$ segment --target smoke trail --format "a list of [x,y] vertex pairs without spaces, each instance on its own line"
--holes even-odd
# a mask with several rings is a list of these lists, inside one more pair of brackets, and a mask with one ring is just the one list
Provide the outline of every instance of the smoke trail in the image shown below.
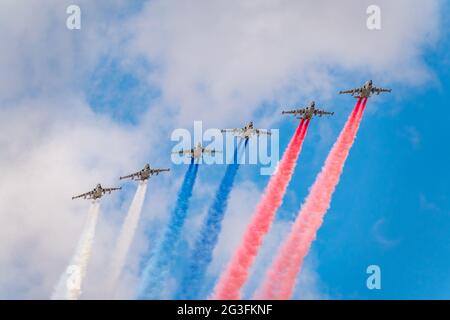
[[193,159],[187,171],[180,191],[177,200],[176,205],[170,216],[168,225],[164,235],[162,241],[150,258],[148,263],[143,272],[141,287],[138,294],[139,299],[158,299],[162,293],[163,289],[163,284],[169,274],[174,254],[174,249],[176,248],[183,226],[185,222],[188,208],[198,170],[198,165]]
[[137,227],[138,225],[145,197],[148,183],[148,179],[144,181],[140,181],[124,222],[119,235],[113,254],[108,280],[109,290],[108,294],[114,295],[114,291],[118,280],[122,270]]
[[213,202],[207,214],[194,247],[193,252],[190,258],[190,263],[184,276],[180,286],[180,291],[178,295],[178,299],[194,299],[199,297],[201,289],[202,280],[206,272],[208,265],[211,264],[213,251],[217,243],[219,234],[221,230],[223,217],[227,207],[229,197],[239,166],[237,159],[238,154],[247,146],[248,140],[246,140],[243,149],[240,144],[236,147],[234,153],[234,162],[228,165],[224,176],[220,184]]
[[248,277],[249,271],[254,261],[262,243],[264,237],[269,230],[277,210],[280,206],[290,180],[294,171],[295,167],[310,120],[302,120],[299,125],[284,154],[278,165],[275,173],[270,180],[263,196],[258,205],[250,223],[248,225],[241,243],[227,268],[222,274],[215,288],[212,299],[239,299],[241,289]]
[[292,295],[297,275],[301,269],[303,261],[309,250],[323,221],[324,216],[330,205],[332,195],[339,181],[343,168],[351,147],[355,139],[367,100],[368,99],[359,99],[355,108],[349,118],[341,133],[329,154],[321,171],[312,187],[308,196],[305,201],[288,237],[281,247],[280,251],[266,275],[265,280],[255,296],[258,299],[289,299]]
[[99,201],[93,201],[90,207],[88,216],[81,236],[74,255],[69,266],[66,269],[54,291],[51,299],[56,300],[76,300],[80,297],[81,293],[82,280],[84,279],[88,263],[90,258],[96,226],[98,218],[100,205]]

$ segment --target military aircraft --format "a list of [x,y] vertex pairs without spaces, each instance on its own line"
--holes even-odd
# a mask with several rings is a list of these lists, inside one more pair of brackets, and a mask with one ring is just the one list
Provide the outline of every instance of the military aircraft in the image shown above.
[[133,180],[137,180],[144,181],[148,179],[155,174],[156,175],[157,175],[161,172],[171,171],[169,170],[171,169],[155,169],[151,168],[149,164],[146,164],[143,169],[139,171],[125,176],[121,176],[119,180],[131,178]]
[[353,97],[358,98],[368,98],[373,94],[379,95],[379,94],[384,92],[388,92],[388,93],[392,91],[392,89],[388,89],[380,88],[373,86],[373,82],[372,80],[368,80],[362,87],[349,90],[340,91],[339,94],[351,94]]
[[86,193],[81,194],[77,196],[72,197],[72,200],[78,198],[91,199],[95,200],[100,198],[107,193],[109,194],[113,191],[119,190],[123,189],[121,187],[117,188],[104,188],[100,185],[102,184],[97,184],[95,188],[93,190]]
[[289,111],[282,111],[282,114],[291,114],[293,115],[298,119],[310,120],[313,116],[317,116],[321,117],[324,115],[333,115],[334,113],[335,112],[330,112],[318,109],[316,109],[314,100],[306,107]]
[[185,155],[187,155],[192,158],[195,159],[201,158],[204,153],[212,155],[210,156],[215,156],[215,152],[221,152],[214,149],[210,150],[203,147],[200,142],[199,142],[196,147],[186,150],[182,150],[171,152],[174,154],[179,154],[180,156]]
[[220,130],[223,133],[230,132],[239,137],[243,139],[248,139],[254,135],[258,135],[262,134],[271,135],[271,131],[263,129],[255,129],[252,121],[248,122],[243,128],[225,129]]

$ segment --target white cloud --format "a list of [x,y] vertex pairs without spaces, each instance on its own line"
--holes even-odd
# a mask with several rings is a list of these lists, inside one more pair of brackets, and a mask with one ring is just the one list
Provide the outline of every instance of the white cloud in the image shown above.
[[[144,11],[131,27],[135,32],[135,51],[145,54],[156,67],[156,71],[150,75],[151,82],[161,88],[167,103],[179,107],[179,118],[189,123],[199,114],[215,123],[248,119],[263,101],[286,103],[313,96],[328,97],[336,92],[337,81],[344,78],[337,76],[344,71],[358,72],[363,77],[371,76],[378,80],[387,82],[404,81],[411,83],[422,82],[428,73],[421,59],[424,47],[432,43],[438,33],[439,13],[438,1],[377,1],[382,10],[382,31],[369,31],[366,27],[366,8],[370,3],[366,1],[296,1],[254,0],[181,2],[172,0],[156,0],[148,3]],[[340,85],[350,85],[349,80]]]
[[[2,277],[0,279],[0,297],[13,292],[10,287],[17,288],[25,287],[35,278],[39,279],[37,284],[27,288],[25,292],[15,293],[25,297],[36,297],[45,298],[50,288],[59,276],[68,260],[76,244],[88,206],[86,202],[70,200],[72,195],[86,191],[98,182],[114,186],[118,184],[117,177],[130,169],[130,165],[144,162],[140,153],[144,143],[139,132],[129,131],[91,113],[88,107],[67,98],[63,102],[71,106],[74,116],[69,118],[58,109],[61,101],[39,100],[33,99],[11,108],[0,110],[0,127],[8,133],[0,138],[2,178],[0,182],[0,218],[3,229],[0,236],[0,265]],[[117,209],[118,197],[114,194],[102,204],[102,212],[114,216]]]
[[[439,18],[438,1],[379,1],[383,11],[383,31],[370,34],[365,27],[365,1],[359,1],[207,1],[185,2],[169,0],[151,0],[137,17],[117,18],[117,13],[127,5],[127,1],[78,1],[82,11],[82,30],[70,31],[65,28],[66,8],[71,1],[43,0],[37,5],[19,1],[5,0],[0,3],[0,70],[0,173],[0,276],[0,298],[47,298],[73,252],[88,208],[87,203],[69,200],[73,193],[85,191],[98,181],[112,186],[117,183],[116,177],[149,161],[162,166],[168,162],[170,128],[181,125],[191,127],[193,119],[202,119],[215,126],[236,125],[262,111],[261,123],[269,125],[274,121],[273,110],[261,110],[260,102],[274,102],[278,105],[296,102],[316,95],[327,100],[336,90],[335,85],[348,72],[361,72],[361,78],[372,75],[381,81],[415,83],[429,74],[421,59],[423,49],[435,40]],[[141,118],[137,127],[117,124],[105,116],[93,113],[84,100],[82,89],[87,78],[104,54],[114,55],[135,72],[134,58],[144,56],[153,67],[145,78],[163,94]],[[136,284],[139,256],[151,246],[144,234],[145,226],[153,219],[164,221],[178,186],[171,176],[158,177],[157,186],[150,183],[141,225],[129,259],[129,269],[122,282],[123,297],[131,297]],[[132,195],[133,189],[122,204],[119,195],[114,195],[102,204],[98,233],[84,291],[88,298],[104,297],[99,282],[117,231]],[[233,189],[223,229],[210,271],[218,273],[228,261],[259,198],[259,189],[248,181]],[[140,78],[145,73],[137,69]]]
[[310,252],[310,254],[306,258],[301,271],[298,276],[296,286],[293,294],[292,299],[305,300],[323,300],[333,298],[329,296],[326,286],[322,282],[317,272],[316,272],[318,263],[317,258],[314,252]]

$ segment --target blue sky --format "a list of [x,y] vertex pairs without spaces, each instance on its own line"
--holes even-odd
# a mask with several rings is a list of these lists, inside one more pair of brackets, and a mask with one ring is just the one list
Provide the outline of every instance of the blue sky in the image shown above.
[[[448,298],[448,254],[449,202],[446,194],[450,171],[448,167],[449,155],[446,145],[449,138],[447,127],[448,111],[448,91],[431,86],[423,92],[411,92],[401,99],[402,110],[394,116],[386,116],[382,114],[366,115],[357,142],[347,163],[344,176],[334,198],[333,206],[329,213],[329,219],[320,233],[315,248],[318,252],[320,262],[319,273],[335,294],[348,298],[434,298],[443,299]],[[448,59],[448,43],[443,43],[439,54],[429,54],[433,67],[443,89],[449,86],[448,63],[442,62]],[[370,264],[379,264],[383,273],[383,291],[370,293],[364,286],[364,267]],[[387,109],[394,103],[386,101],[379,106]]]
[[[365,1],[355,2],[347,0],[342,7],[327,2],[328,11],[319,10],[324,3],[302,5],[294,1],[281,8],[272,2],[252,10],[238,1],[213,5],[204,1],[187,7],[174,1],[116,1],[111,5],[82,2],[83,26],[79,33],[56,28],[65,19],[63,5],[48,0],[34,17],[36,27],[31,32],[27,21],[0,19],[5,44],[20,36],[20,44],[3,48],[0,66],[11,76],[0,75],[0,111],[9,117],[0,123],[3,130],[14,131],[11,139],[0,139],[0,170],[9,174],[0,185],[6,194],[0,204],[0,222],[7,228],[0,246],[0,271],[9,276],[0,280],[0,297],[45,298],[71,254],[82,226],[86,205],[67,201],[74,190],[82,190],[98,180],[111,184],[118,183],[116,177],[149,162],[158,167],[171,166],[171,176],[159,177],[150,183],[140,228],[131,252],[123,285],[124,297],[130,298],[138,280],[137,273],[166,220],[187,166],[173,166],[168,155],[174,145],[169,136],[174,128],[192,129],[193,120],[204,120],[204,127],[238,127],[251,119],[258,126],[280,129],[280,153],[288,143],[297,123],[280,115],[282,106],[299,106],[314,98],[318,105],[336,112],[334,117],[312,120],[295,173],[273,228],[267,239],[246,293],[254,287],[286,233],[355,102],[350,96],[338,96],[338,90],[358,86],[371,77],[377,85],[392,87],[393,93],[371,98],[333,200],[307,261],[305,275],[314,279],[305,290],[320,298],[347,299],[447,299],[450,294],[449,258],[450,201],[447,196],[450,171],[448,88],[450,84],[449,20],[442,14],[448,6],[441,1],[432,1],[420,8],[420,1],[405,11],[401,5],[380,1],[386,10],[386,27],[378,33],[370,33],[358,24],[365,19]],[[224,223],[224,227],[210,272],[211,282],[228,260],[269,178],[260,175],[259,166],[247,165],[240,167]],[[86,298],[103,297],[96,279],[108,262],[108,255],[134,191],[135,185],[127,183],[123,194],[105,201],[90,273],[86,280]],[[180,246],[188,249],[225,171],[225,165],[200,167],[189,216]],[[380,265],[382,274],[382,290],[367,290],[365,269],[372,264]],[[7,9],[32,13],[32,9],[10,2]],[[33,195],[26,204],[18,200],[24,189]],[[31,174],[35,178],[27,185],[20,184]],[[45,198],[47,192],[60,200]],[[302,297],[301,282],[296,297]],[[361,44],[350,48],[356,38]],[[50,232],[61,241],[49,239]],[[14,251],[20,261],[11,258]],[[26,220],[31,210],[34,218]]]
[[[430,64],[437,81],[417,90],[393,87],[393,95],[369,100],[369,111],[373,102],[377,103],[376,113],[366,113],[359,131],[358,137],[348,159],[330,209],[313,247],[318,265],[317,271],[324,287],[330,297],[348,299],[448,299],[448,293],[450,277],[448,273],[450,247],[448,240],[448,231],[450,227],[450,205],[447,193],[450,170],[448,165],[450,156],[447,146],[449,138],[448,121],[450,114],[448,107],[449,96],[447,88],[450,84],[448,40],[446,35],[435,51],[427,52],[425,58]],[[289,188],[296,191],[300,200],[312,182],[321,165],[314,165],[314,143],[309,132],[296,174]],[[365,283],[367,277],[365,270],[371,264],[380,265],[382,272],[382,290],[367,290]],[[335,97],[341,106],[344,100],[349,106],[354,102],[349,98]],[[285,204],[285,209],[289,213],[296,206]],[[389,113],[394,106],[397,110],[394,115]],[[322,160],[327,154],[321,153]],[[315,129],[313,121],[311,131]]]

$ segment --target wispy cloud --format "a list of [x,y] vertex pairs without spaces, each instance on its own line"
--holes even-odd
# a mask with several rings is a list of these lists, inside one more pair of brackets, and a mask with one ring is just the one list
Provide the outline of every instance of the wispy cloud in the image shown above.
[[419,205],[422,210],[430,212],[440,212],[441,210],[441,209],[438,204],[437,204],[426,197],[424,193],[420,193],[419,196]]
[[402,136],[407,139],[410,144],[414,150],[418,150],[421,146],[422,142],[422,136],[418,130],[418,129],[412,126],[407,126],[402,130],[401,135]]
[[402,241],[399,239],[393,239],[389,237],[385,234],[385,231],[387,223],[385,218],[380,218],[380,219],[376,221],[371,230],[372,235],[376,242],[385,248],[391,248],[399,244]]

